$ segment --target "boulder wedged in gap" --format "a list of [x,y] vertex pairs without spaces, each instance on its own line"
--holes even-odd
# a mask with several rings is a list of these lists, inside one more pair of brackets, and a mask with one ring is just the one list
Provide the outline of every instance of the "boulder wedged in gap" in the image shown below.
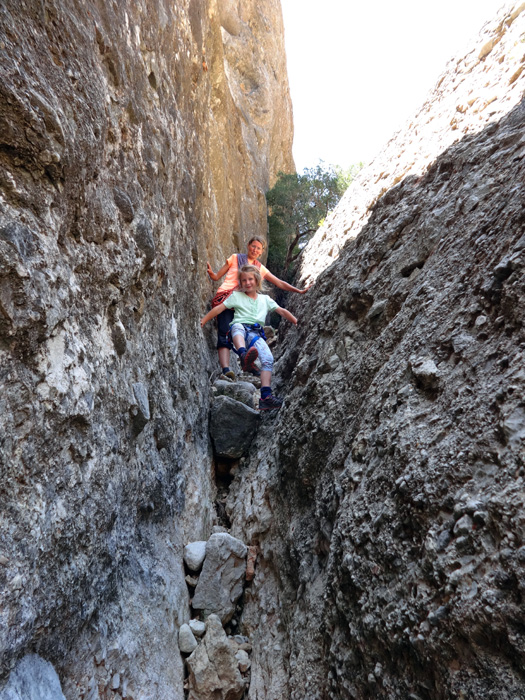
[[238,459],[247,452],[256,433],[259,420],[258,412],[242,403],[227,396],[219,396],[213,402],[210,413],[210,434],[216,456]]
[[193,609],[203,610],[205,614],[214,613],[219,616],[223,624],[230,620],[235,610],[235,604],[242,593],[246,570],[246,561],[247,549],[246,544],[226,533],[216,533],[211,536],[206,545],[206,556],[192,602]]

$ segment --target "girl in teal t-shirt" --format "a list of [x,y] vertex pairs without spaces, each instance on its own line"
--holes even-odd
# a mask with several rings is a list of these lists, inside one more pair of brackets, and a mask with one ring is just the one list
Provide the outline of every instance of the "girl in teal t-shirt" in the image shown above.
[[249,371],[253,369],[255,360],[259,357],[261,364],[261,398],[259,402],[259,410],[279,409],[283,400],[272,395],[271,388],[271,376],[273,365],[273,357],[261,331],[268,311],[274,311],[284,318],[296,325],[298,320],[287,310],[278,306],[276,302],[267,295],[259,294],[262,286],[262,280],[260,272],[255,266],[245,265],[239,271],[239,281],[240,291],[235,291],[222,303],[214,308],[201,319],[201,327],[221,313],[226,309],[234,309],[233,321],[230,327],[233,345],[240,359],[243,371]]

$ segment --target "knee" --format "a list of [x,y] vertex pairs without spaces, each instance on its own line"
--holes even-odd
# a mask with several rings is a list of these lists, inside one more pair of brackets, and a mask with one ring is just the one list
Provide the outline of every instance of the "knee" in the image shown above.
[[244,327],[240,324],[236,323],[231,326],[231,331],[230,329],[231,337],[233,338],[239,336],[245,337],[245,332]]
[[271,358],[260,358],[261,362],[261,369],[264,371],[269,371],[271,372],[273,368],[273,357],[269,357]]
[[257,347],[259,354],[259,358],[262,370],[271,372],[273,368],[274,360],[271,352],[266,344],[257,343]]
[[222,348],[232,349],[232,344],[229,335],[219,332],[218,334],[217,349]]

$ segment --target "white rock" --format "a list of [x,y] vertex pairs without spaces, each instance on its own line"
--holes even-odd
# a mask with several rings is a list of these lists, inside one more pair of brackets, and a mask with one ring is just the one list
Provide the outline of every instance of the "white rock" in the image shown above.
[[197,620],[190,620],[189,625],[193,633],[197,637],[202,637],[206,630],[206,625],[204,622]]
[[247,652],[241,649],[235,654],[235,658],[237,659],[240,671],[243,673],[247,672],[251,666],[251,662]]
[[191,571],[198,571],[201,569],[206,553],[206,541],[196,541],[188,544],[184,547],[184,560],[186,564]]
[[191,653],[195,650],[198,645],[198,643],[189,625],[185,623],[179,628],[179,635],[178,640],[179,644],[179,648],[182,653]]
[[52,665],[37,655],[31,654],[22,658],[10,675],[6,685],[0,692],[0,700],[65,700],[61,688],[59,679]]

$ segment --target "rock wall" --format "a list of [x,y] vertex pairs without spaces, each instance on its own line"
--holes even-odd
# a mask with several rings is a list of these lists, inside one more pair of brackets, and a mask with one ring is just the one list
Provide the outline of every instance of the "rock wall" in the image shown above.
[[[446,75],[407,132],[398,134],[375,163],[364,170],[328,223],[312,241],[302,274],[317,281],[305,297],[292,300],[299,327],[286,329],[279,357],[277,387],[287,398],[277,417],[266,420],[230,488],[227,506],[232,535],[259,549],[259,556],[251,589],[245,592],[243,628],[253,644],[250,698],[357,698],[441,700],[455,698],[512,700],[525,695],[524,618],[525,543],[524,498],[525,461],[524,362],[525,336],[525,128],[524,74],[525,5],[512,5],[484,30],[478,51],[452,64],[453,72]],[[489,97],[470,123],[462,122],[473,108],[463,96],[477,91],[481,74]],[[415,140],[430,150],[422,167],[411,165]],[[435,151],[427,136],[437,120],[446,125]],[[442,90],[448,93],[454,121],[443,116]],[[419,119],[430,125],[420,140]],[[388,154],[388,171],[378,179]],[[407,165],[397,165],[410,152]]]
[[523,37],[523,2],[507,2],[493,20],[486,23],[467,49],[451,59],[422,106],[390,140],[352,183],[340,203],[337,211],[315,235],[314,244],[305,250],[301,273],[304,278],[312,281],[337,258],[345,242],[357,236],[366,223],[375,203],[388,191],[407,177],[423,175],[439,155],[466,136],[478,133],[491,123],[496,123],[512,109],[522,98],[524,86]]
[[278,169],[293,169],[291,107],[287,86],[280,6],[276,0],[233,2],[228,0],[37,2],[2,2],[0,21],[0,454],[2,469],[0,496],[0,685],[21,655],[35,651],[56,666],[66,698],[183,698],[183,671],[176,631],[190,616],[181,547],[190,539],[207,539],[215,520],[208,424],[208,375],[216,366],[196,322],[213,290],[205,272],[207,258],[216,265],[254,233],[266,234],[265,192]]
[[[227,445],[214,465],[208,431],[210,376],[216,363],[196,323],[211,290],[204,263],[218,264],[253,233],[265,233],[264,192],[278,169],[291,169],[291,111],[285,77],[280,11],[276,2],[126,2],[46,3],[25,1],[0,8],[0,383],[0,519],[0,698],[6,700],[29,686],[32,697],[178,699],[214,695],[240,697],[246,691],[250,699],[393,698],[429,700],[478,697],[511,700],[525,694],[523,625],[525,432],[523,350],[525,234],[523,58],[525,4],[506,7],[467,56],[454,62],[406,133],[400,133],[360,176],[306,254],[302,277],[317,281],[307,296],[292,300],[301,325],[282,330],[275,388],[288,398],[278,415],[257,418],[258,434],[239,463]],[[217,555],[217,564],[183,568],[183,547],[190,543]],[[214,507],[213,466],[222,472],[220,525]],[[209,624],[192,620],[188,587],[193,590]],[[215,600],[217,576],[233,587],[226,606]],[[224,556],[220,545],[233,540],[234,557]],[[193,656],[186,682],[182,653]],[[218,396],[218,406],[238,398]]]

